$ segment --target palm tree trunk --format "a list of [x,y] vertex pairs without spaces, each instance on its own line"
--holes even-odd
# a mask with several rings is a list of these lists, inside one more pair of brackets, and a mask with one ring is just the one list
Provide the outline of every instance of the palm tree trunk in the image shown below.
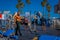
[[50,12],[48,12],[48,19],[50,19]]
[[31,21],[31,10],[29,8],[30,14],[30,23]]
[[45,15],[44,10],[44,6],[42,12],[43,10],[43,18]]
[[22,14],[22,8],[19,8],[18,11],[19,12]]
[[19,13],[20,12],[20,8],[18,8]]

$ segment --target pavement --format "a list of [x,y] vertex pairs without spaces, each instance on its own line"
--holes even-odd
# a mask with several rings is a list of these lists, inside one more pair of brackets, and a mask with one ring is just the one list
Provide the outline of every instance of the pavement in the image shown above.
[[[21,26],[21,30],[22,36],[20,36],[20,40],[31,40],[35,37],[38,37],[42,35],[48,35],[59,36],[60,38],[60,30],[57,30],[52,27],[53,26],[49,27],[46,27],[46,31],[44,31],[42,30],[42,26],[36,26],[37,28],[36,27],[36,32],[32,31],[33,32],[28,31],[30,30],[28,26],[28,29],[25,29],[24,26]],[[2,38],[0,38],[0,40],[6,39],[4,37]],[[10,40],[11,40],[11,39],[10,38]]]
[[[59,36],[60,38],[60,30],[57,30],[52,27],[52,26],[50,27],[46,27],[46,31],[43,31],[41,26],[37,26],[36,31],[37,32],[32,31],[32,33],[28,30],[30,29],[26,30],[23,30],[25,29],[21,30],[23,36],[20,38],[23,40],[31,40],[35,37],[37,37],[43,35],[48,35]],[[23,27],[22,26],[22,28],[23,28]]]

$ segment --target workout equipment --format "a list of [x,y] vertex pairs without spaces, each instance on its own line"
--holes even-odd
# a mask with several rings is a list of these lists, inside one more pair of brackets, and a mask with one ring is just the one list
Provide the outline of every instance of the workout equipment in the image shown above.
[[60,37],[48,35],[43,35],[39,36],[38,40],[60,40]]
[[14,33],[14,30],[10,29],[8,30],[4,33],[3,34],[4,37],[8,37]]
[[7,30],[6,32],[4,32],[1,30],[0,29],[0,34],[4,36],[2,37],[7,37],[5,38],[6,40],[11,39],[18,40],[18,36],[16,35],[11,36],[15,31],[11,29]]

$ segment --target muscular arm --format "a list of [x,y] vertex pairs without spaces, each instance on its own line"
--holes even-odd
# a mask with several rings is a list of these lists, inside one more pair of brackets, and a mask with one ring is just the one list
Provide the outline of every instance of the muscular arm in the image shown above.
[[16,23],[16,19],[17,21],[16,16],[12,17],[14,18],[14,23]]

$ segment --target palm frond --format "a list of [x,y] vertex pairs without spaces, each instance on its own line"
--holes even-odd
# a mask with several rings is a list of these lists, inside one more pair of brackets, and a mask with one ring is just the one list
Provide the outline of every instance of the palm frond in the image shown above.
[[31,3],[30,0],[26,0],[26,3],[29,4]]
[[41,2],[41,5],[44,7],[46,4],[46,2]]
[[46,7],[48,11],[49,13],[51,9],[51,6],[48,4],[47,3]]

